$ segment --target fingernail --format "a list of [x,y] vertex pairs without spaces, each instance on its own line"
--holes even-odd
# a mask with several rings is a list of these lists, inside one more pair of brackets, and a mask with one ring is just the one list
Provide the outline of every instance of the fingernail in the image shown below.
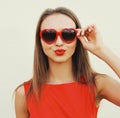
[[89,27],[88,31],[91,32],[91,29]]
[[84,34],[83,30],[81,33],[82,37]]

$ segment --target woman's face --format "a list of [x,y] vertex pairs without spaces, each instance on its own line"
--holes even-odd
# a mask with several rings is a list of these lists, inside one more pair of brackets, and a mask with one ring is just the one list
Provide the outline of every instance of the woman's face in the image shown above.
[[[67,61],[71,61],[72,58],[71,58],[75,50],[76,46],[76,40],[75,40],[71,43],[68,44],[62,41],[60,36],[58,36],[56,40],[56,41],[51,44],[47,44],[46,42],[41,39],[41,42],[43,50],[45,54],[48,58],[49,62],[52,61],[59,63],[65,62]],[[41,25],[41,30],[45,29],[49,29],[52,28],[58,30],[56,31],[60,31],[65,28],[75,28],[76,26],[73,20],[67,16],[59,13],[54,13],[56,14],[53,14],[44,19],[44,20]]]

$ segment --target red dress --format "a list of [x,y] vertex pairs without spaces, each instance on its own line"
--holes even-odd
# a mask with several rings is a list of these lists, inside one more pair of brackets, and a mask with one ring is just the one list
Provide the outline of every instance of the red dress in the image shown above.
[[[77,82],[71,82],[73,83],[57,84],[44,84],[43,90],[41,96],[39,100],[39,104],[36,100],[35,95],[32,94],[28,99],[26,99],[28,109],[30,116],[30,118],[97,118],[97,113],[98,109],[95,104],[95,101],[87,85],[85,84],[81,84]],[[26,94],[30,85],[30,82],[25,82],[24,85],[25,94]]]

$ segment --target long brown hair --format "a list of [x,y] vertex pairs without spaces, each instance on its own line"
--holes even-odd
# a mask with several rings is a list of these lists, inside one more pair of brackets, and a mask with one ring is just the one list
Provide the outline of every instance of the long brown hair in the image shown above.
[[[76,28],[81,28],[81,25],[76,15],[70,10],[66,8],[62,7],[59,7],[55,9],[50,9],[50,8],[45,10],[40,17],[38,21],[37,27],[36,30],[35,46],[34,55],[33,73],[32,82],[31,87],[30,87],[37,96],[38,90],[38,88],[44,83],[45,83],[47,77],[47,73],[49,68],[48,58],[47,57],[44,53],[42,48],[39,34],[41,29],[41,25],[43,21],[46,17],[55,13],[58,13],[66,15],[72,19],[76,25]],[[90,82],[94,83],[93,78],[93,71],[90,65],[88,54],[88,53],[83,47],[80,41],[78,40],[77,39],[77,44],[76,49],[72,57],[73,71],[74,75],[76,79],[76,81],[87,84],[92,83]],[[81,78],[82,75],[82,80]]]

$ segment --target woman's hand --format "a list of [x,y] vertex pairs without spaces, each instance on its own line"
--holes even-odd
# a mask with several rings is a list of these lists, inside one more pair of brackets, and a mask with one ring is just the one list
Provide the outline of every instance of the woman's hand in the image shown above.
[[98,51],[102,49],[103,47],[103,43],[102,39],[100,35],[100,33],[96,27],[95,25],[91,25],[87,26],[87,27],[82,29],[78,29],[77,38],[78,36],[78,38],[81,42],[84,48],[91,52],[92,53],[96,55],[97,55]]

